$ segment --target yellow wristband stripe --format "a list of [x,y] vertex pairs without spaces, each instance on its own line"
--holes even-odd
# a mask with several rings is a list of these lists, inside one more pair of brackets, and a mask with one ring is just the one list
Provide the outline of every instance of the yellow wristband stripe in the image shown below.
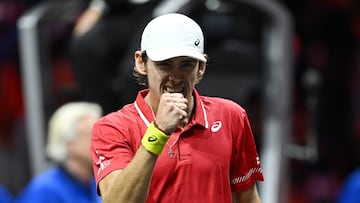
[[170,137],[163,132],[157,128],[155,126],[154,122],[152,122],[146,131],[141,141],[142,145],[150,152],[157,155],[160,155],[167,141]]

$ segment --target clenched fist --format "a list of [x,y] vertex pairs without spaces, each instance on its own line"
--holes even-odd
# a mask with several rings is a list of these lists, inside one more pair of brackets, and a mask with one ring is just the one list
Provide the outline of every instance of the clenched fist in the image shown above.
[[167,134],[169,135],[179,127],[181,128],[185,126],[188,122],[188,100],[180,93],[165,93],[161,95],[159,103],[155,122],[158,128],[163,131]]

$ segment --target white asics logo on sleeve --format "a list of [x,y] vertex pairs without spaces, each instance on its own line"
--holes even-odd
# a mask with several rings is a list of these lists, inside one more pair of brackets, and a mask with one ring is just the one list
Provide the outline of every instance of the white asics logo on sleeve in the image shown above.
[[222,125],[221,121],[217,121],[213,122],[213,123],[211,127],[211,131],[213,132],[217,132],[221,129]]
[[98,176],[99,175],[101,171],[105,169],[110,163],[110,160],[105,160],[105,157],[100,155],[99,154],[97,150],[96,153],[98,157],[98,161],[96,163],[97,166],[98,164],[99,168],[97,172]]

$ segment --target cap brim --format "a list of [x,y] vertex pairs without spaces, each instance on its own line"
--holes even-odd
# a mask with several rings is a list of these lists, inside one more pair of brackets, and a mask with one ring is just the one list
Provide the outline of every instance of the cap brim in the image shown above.
[[161,61],[176,57],[180,57],[183,56],[192,58],[205,62],[207,61],[204,55],[198,51],[193,49],[184,49],[164,50],[156,50],[148,49],[147,51],[146,49],[147,56],[153,61]]

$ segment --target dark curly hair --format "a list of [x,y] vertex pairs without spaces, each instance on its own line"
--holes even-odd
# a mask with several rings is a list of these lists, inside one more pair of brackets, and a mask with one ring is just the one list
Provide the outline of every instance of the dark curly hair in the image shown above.
[[[139,85],[142,85],[147,87],[148,85],[147,75],[144,75],[138,72],[136,68],[134,67],[133,69],[132,76]],[[146,53],[146,51],[143,51],[141,57],[142,57],[142,61],[145,63],[147,63],[148,59],[148,57]]]

